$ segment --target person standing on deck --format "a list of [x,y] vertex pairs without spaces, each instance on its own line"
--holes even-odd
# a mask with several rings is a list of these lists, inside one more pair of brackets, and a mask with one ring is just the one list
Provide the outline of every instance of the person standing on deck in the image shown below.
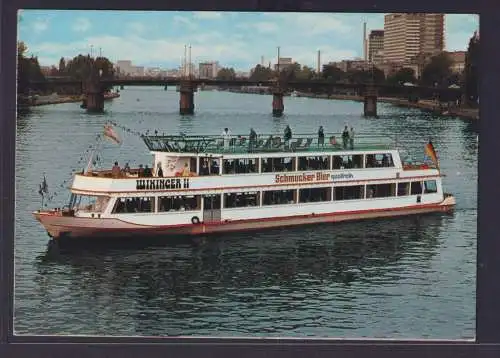
[[163,177],[163,172],[161,164],[162,163],[158,163],[157,168],[158,166],[157,171],[157,176],[159,177]]
[[222,134],[223,140],[224,150],[229,150],[230,138],[230,133],[228,128],[227,127],[223,130]]
[[251,128],[249,136],[249,152],[253,152],[253,151],[255,148],[257,139],[257,135],[253,128]]
[[320,146],[324,147],[324,131],[323,126],[320,126],[318,130],[318,146]]
[[355,133],[353,127],[350,128],[349,137],[350,149],[353,150],[354,148],[354,139]]
[[289,142],[292,137],[292,133],[291,128],[287,125],[284,131],[284,141],[286,146],[288,146]]
[[349,133],[348,126],[346,125],[342,133],[343,147],[345,149],[347,149],[348,145],[349,137]]
[[116,178],[120,177],[121,172],[120,165],[119,167],[118,162],[115,162],[113,167],[112,168],[111,173],[113,178]]

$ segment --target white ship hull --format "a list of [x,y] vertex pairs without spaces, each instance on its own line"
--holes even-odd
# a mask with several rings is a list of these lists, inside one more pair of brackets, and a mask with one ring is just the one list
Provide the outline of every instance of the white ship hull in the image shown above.
[[[202,235],[216,233],[257,230],[281,227],[305,225],[402,216],[451,211],[455,206],[455,198],[450,195],[437,202],[409,203],[411,197],[401,198],[400,202],[405,205],[395,206],[394,199],[374,199],[371,206],[363,199],[365,209],[356,209],[356,203],[338,203],[290,204],[288,208],[265,207],[230,209],[225,214],[222,210],[220,221],[202,221],[203,213],[199,211],[194,211],[171,214],[138,215],[130,214],[115,215],[108,217],[95,218],[72,216],[63,216],[60,211],[40,212],[35,212],[34,216],[46,229],[49,235],[54,238],[67,238],[158,237],[186,235]],[[201,219],[199,223],[191,223],[194,217]]]

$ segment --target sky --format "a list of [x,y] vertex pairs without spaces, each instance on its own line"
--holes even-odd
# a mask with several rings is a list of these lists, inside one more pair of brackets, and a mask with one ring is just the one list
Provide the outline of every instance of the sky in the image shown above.
[[[292,57],[294,61],[316,68],[317,50],[321,50],[321,63],[362,57],[362,24],[367,21],[367,30],[383,29],[384,14],[324,13],[252,13],[230,12],[159,12],[113,11],[23,10],[20,15],[18,37],[28,45],[28,52],[38,57],[42,66],[58,65],[60,57],[71,58],[81,53],[90,53],[92,45],[94,54],[101,53],[113,62],[120,60],[130,60],[136,65],[149,67],[176,68],[181,65],[185,45],[191,45],[191,58],[194,63],[205,61],[219,61],[220,65],[246,71],[260,63],[263,55],[267,65],[268,61],[276,62],[278,45],[280,49],[280,57]],[[466,50],[470,38],[479,26],[479,17],[475,15],[455,14],[445,16],[445,50]]]

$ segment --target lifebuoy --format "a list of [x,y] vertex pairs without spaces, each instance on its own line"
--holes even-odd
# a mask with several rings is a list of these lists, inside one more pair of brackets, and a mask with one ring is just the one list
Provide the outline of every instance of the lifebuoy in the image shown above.
[[200,223],[200,219],[196,216],[193,216],[191,220],[192,224],[198,224]]

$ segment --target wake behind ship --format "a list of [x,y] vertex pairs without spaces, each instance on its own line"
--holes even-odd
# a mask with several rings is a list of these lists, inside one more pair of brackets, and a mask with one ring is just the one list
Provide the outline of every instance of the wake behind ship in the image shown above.
[[[355,145],[351,148],[339,145],[335,135],[326,135],[327,140],[320,140],[313,134],[303,134],[290,139],[272,135],[249,136],[239,135],[218,136],[214,135],[141,136],[153,157],[151,169],[135,168],[96,170],[91,168],[91,163],[84,172],[75,175],[70,187],[71,197],[67,207],[35,211],[33,215],[53,239],[68,238],[74,239],[93,238],[193,235],[252,230],[268,228],[420,214],[453,210],[456,198],[442,191],[442,177],[433,144],[429,142],[424,148],[432,163],[412,164],[401,159],[399,150],[385,138],[374,136],[357,136]],[[109,139],[120,140],[109,124],[105,129],[105,134]]]

